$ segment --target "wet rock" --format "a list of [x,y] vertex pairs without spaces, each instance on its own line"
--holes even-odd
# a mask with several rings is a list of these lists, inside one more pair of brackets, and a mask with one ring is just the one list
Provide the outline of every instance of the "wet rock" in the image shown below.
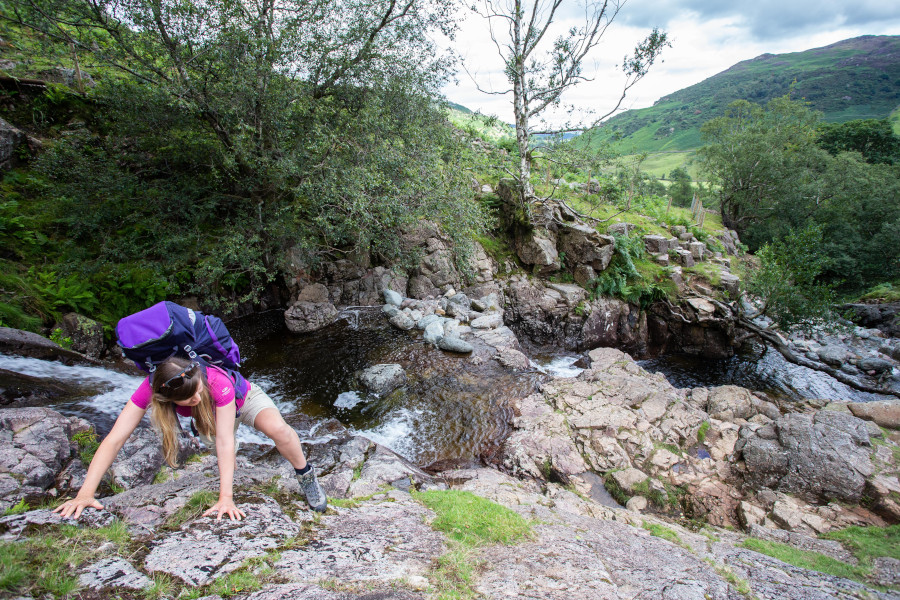
[[147,576],[140,572],[126,560],[119,558],[106,558],[86,567],[79,577],[79,583],[83,586],[96,590],[124,588],[126,589],[139,590],[150,587],[153,583]]
[[835,367],[839,367],[845,363],[850,357],[848,351],[843,347],[835,345],[829,345],[818,350],[817,355],[822,362]]
[[472,345],[457,337],[449,336],[445,336],[440,339],[437,344],[440,349],[447,351],[466,354],[467,353],[471,353],[474,349]]
[[399,307],[403,301],[403,297],[398,293],[394,291],[389,289],[383,290],[385,303]]
[[106,347],[103,326],[98,322],[76,313],[68,313],[63,316],[62,322],[58,326],[61,330],[63,338],[71,339],[71,349],[94,359],[99,359],[105,353]]
[[34,333],[0,326],[0,352],[48,360],[60,360],[68,364],[72,363],[97,364],[93,360],[74,351],[65,349],[48,339]]
[[852,414],[859,418],[875,422],[879,426],[895,430],[900,429],[900,399],[893,400],[850,403],[847,406]]
[[495,357],[499,363],[508,368],[518,371],[522,371],[530,368],[531,362],[525,354],[512,348],[501,348]]
[[747,480],[755,487],[766,487],[800,495],[811,500],[841,500],[857,503],[861,498],[867,477],[872,474],[873,468],[869,455],[869,436],[865,423],[849,414],[820,410],[813,415],[796,413],[785,415],[776,421],[777,439],[765,439],[758,435],[751,436],[743,448],[743,455],[747,469]]
[[416,325],[415,321],[403,312],[399,312],[389,319],[390,324],[399,329],[404,330],[412,330]]
[[463,317],[467,316],[470,310],[471,302],[469,298],[463,293],[457,293],[448,298],[447,304],[445,310],[448,316],[453,317]]
[[100,393],[99,388],[75,384],[68,382],[30,376],[0,369],[0,408],[35,407],[64,402],[70,402],[78,398],[88,397]]
[[318,330],[332,323],[337,316],[338,312],[334,305],[329,302],[319,303],[309,302],[301,300],[294,303],[290,308],[285,311],[285,322],[288,329],[294,333],[306,333]]
[[401,365],[397,364],[378,364],[364,370],[360,376],[360,381],[365,388],[371,393],[381,395],[385,395],[406,384],[407,380],[407,376]]
[[27,138],[26,134],[6,121],[0,118],[0,172],[13,168],[19,163],[17,151],[20,148],[28,148],[25,146]]

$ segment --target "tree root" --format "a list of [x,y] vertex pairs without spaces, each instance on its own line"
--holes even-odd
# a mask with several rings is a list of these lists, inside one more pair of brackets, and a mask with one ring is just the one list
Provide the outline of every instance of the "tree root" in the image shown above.
[[844,384],[859,391],[885,395],[892,395],[900,398],[900,391],[866,385],[832,367],[818,363],[797,355],[788,347],[777,333],[759,326],[739,315],[737,325],[759,338],[776,349],[789,362],[821,372],[825,373]]

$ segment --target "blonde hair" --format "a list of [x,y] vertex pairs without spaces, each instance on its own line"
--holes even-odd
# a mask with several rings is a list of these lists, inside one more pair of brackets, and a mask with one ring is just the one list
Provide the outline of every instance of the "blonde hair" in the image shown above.
[[[192,367],[191,361],[178,357],[170,357],[159,365],[153,374],[151,403],[153,407],[151,414],[151,423],[161,436],[163,457],[170,466],[176,467],[179,448],[178,436],[181,431],[175,410],[176,406],[173,402],[190,399],[199,389],[202,402],[190,408],[195,427],[204,436],[213,437],[215,433],[215,419],[205,371],[199,364]],[[183,378],[181,384],[174,387],[168,385],[173,378],[177,378],[181,374]]]

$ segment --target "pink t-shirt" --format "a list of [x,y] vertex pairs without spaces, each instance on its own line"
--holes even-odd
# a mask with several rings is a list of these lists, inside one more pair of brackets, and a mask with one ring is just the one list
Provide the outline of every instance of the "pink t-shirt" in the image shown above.
[[[216,408],[225,406],[235,400],[236,405],[236,411],[239,412],[244,403],[244,398],[235,398],[234,383],[225,372],[214,366],[209,366],[207,370],[207,379],[210,393]],[[148,377],[142,383],[132,396],[131,401],[138,407],[145,410],[149,407],[152,394],[152,389]],[[186,407],[175,405],[176,414],[187,417],[191,417],[191,407]]]

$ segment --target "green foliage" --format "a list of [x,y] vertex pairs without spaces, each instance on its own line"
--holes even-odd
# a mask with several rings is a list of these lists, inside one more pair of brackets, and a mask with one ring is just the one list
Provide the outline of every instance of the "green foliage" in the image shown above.
[[653,523],[649,523],[645,521],[642,525],[643,529],[649,531],[651,535],[664,539],[675,544],[682,545],[683,543],[679,535],[673,530],[660,524]]
[[706,436],[712,424],[708,421],[704,421],[700,426],[697,433],[697,440],[699,444],[705,442]]
[[72,435],[72,440],[78,444],[80,458],[85,467],[89,466],[100,444],[95,432],[92,428]]
[[436,567],[432,570],[430,578],[435,594],[435,598],[441,600],[473,600],[481,597],[474,588],[476,577],[476,570],[480,564],[473,550],[458,543],[446,553],[438,558]]
[[[291,2],[276,4],[266,29],[256,9],[233,3],[153,5],[162,13],[155,19],[149,3],[141,1],[108,12],[65,0],[39,0],[17,4],[17,16],[33,29],[3,30],[4,40],[19,34],[33,57],[70,57],[69,44],[53,44],[61,25],[99,84],[82,97],[57,86],[21,105],[45,115],[35,121],[48,143],[29,169],[5,174],[0,187],[0,237],[3,241],[1,259],[36,267],[9,271],[19,280],[0,280],[0,319],[6,324],[34,329],[63,310],[76,310],[108,324],[163,298],[195,293],[204,305],[223,310],[256,299],[288,269],[286,249],[310,271],[323,261],[339,258],[406,265],[415,258],[401,243],[403,233],[425,221],[441,223],[455,244],[457,265],[467,269],[472,234],[483,231],[488,220],[482,207],[471,200],[466,167],[476,163],[471,149],[456,137],[436,96],[449,65],[433,44],[433,32],[454,29],[449,0],[416,3],[405,12],[389,1]],[[74,109],[83,110],[84,125],[69,125]],[[323,27],[326,22],[353,23],[353,27]]]
[[680,207],[690,207],[694,193],[694,189],[691,182],[691,177],[684,168],[679,167],[671,171],[669,177],[673,182],[667,189],[668,194],[671,196],[673,204]]
[[[900,276],[900,205],[895,201],[900,191],[900,171],[889,165],[867,163],[859,153],[845,152],[832,156],[817,145],[819,116],[802,104],[785,98],[772,100],[765,109],[747,102],[736,102],[730,106],[725,116],[708,122],[703,129],[707,145],[697,152],[717,189],[723,224],[737,230],[754,251],[769,242],[785,239],[790,233],[814,225],[821,227],[824,236],[817,253],[827,259],[821,265],[822,278],[853,290]],[[857,142],[850,140],[845,145],[852,149]]]
[[209,588],[209,593],[218,595],[225,598],[244,592],[248,593],[256,591],[262,587],[262,583],[259,577],[248,571],[244,570],[238,570],[216,580]]
[[617,297],[645,308],[654,302],[673,298],[677,292],[675,285],[668,277],[664,268],[644,259],[645,251],[642,238],[636,235],[630,236],[615,235],[616,243],[616,251],[608,267],[591,284],[592,298],[605,296]]
[[853,526],[838,530],[832,530],[823,535],[824,538],[839,541],[847,547],[859,560],[862,566],[871,567],[873,558],[882,557],[888,557],[900,560],[900,524],[886,527],[877,527],[873,526],[865,527]]
[[19,502],[12,506],[7,508],[4,512],[2,516],[8,516],[22,513],[27,512],[30,508],[23,497]]
[[765,246],[757,253],[760,263],[759,268],[752,272],[746,284],[749,292],[761,300],[763,305],[759,312],[771,317],[782,330],[787,331],[794,327],[808,329],[817,324],[830,321],[835,295],[831,286],[819,282],[817,278],[828,260],[819,251],[822,241],[822,228],[814,226],[809,226],[800,231],[792,232],[784,239]]
[[840,123],[827,123],[820,125],[817,144],[834,156],[844,152],[859,152],[868,163],[894,164],[900,161],[900,137],[894,133],[891,123],[886,119],[864,119]]
[[499,543],[511,545],[533,536],[531,525],[516,513],[495,503],[468,492],[456,490],[434,490],[414,493],[414,497],[436,513],[436,518],[432,522],[432,528],[447,533],[450,539],[472,548],[484,545]]
[[62,347],[67,349],[71,349],[72,345],[72,341],[71,337],[65,337],[61,328],[56,328],[52,330],[50,336],[50,340],[55,343]]
[[887,282],[879,284],[873,287],[858,298],[862,301],[897,302],[900,302],[900,280],[893,282]]

